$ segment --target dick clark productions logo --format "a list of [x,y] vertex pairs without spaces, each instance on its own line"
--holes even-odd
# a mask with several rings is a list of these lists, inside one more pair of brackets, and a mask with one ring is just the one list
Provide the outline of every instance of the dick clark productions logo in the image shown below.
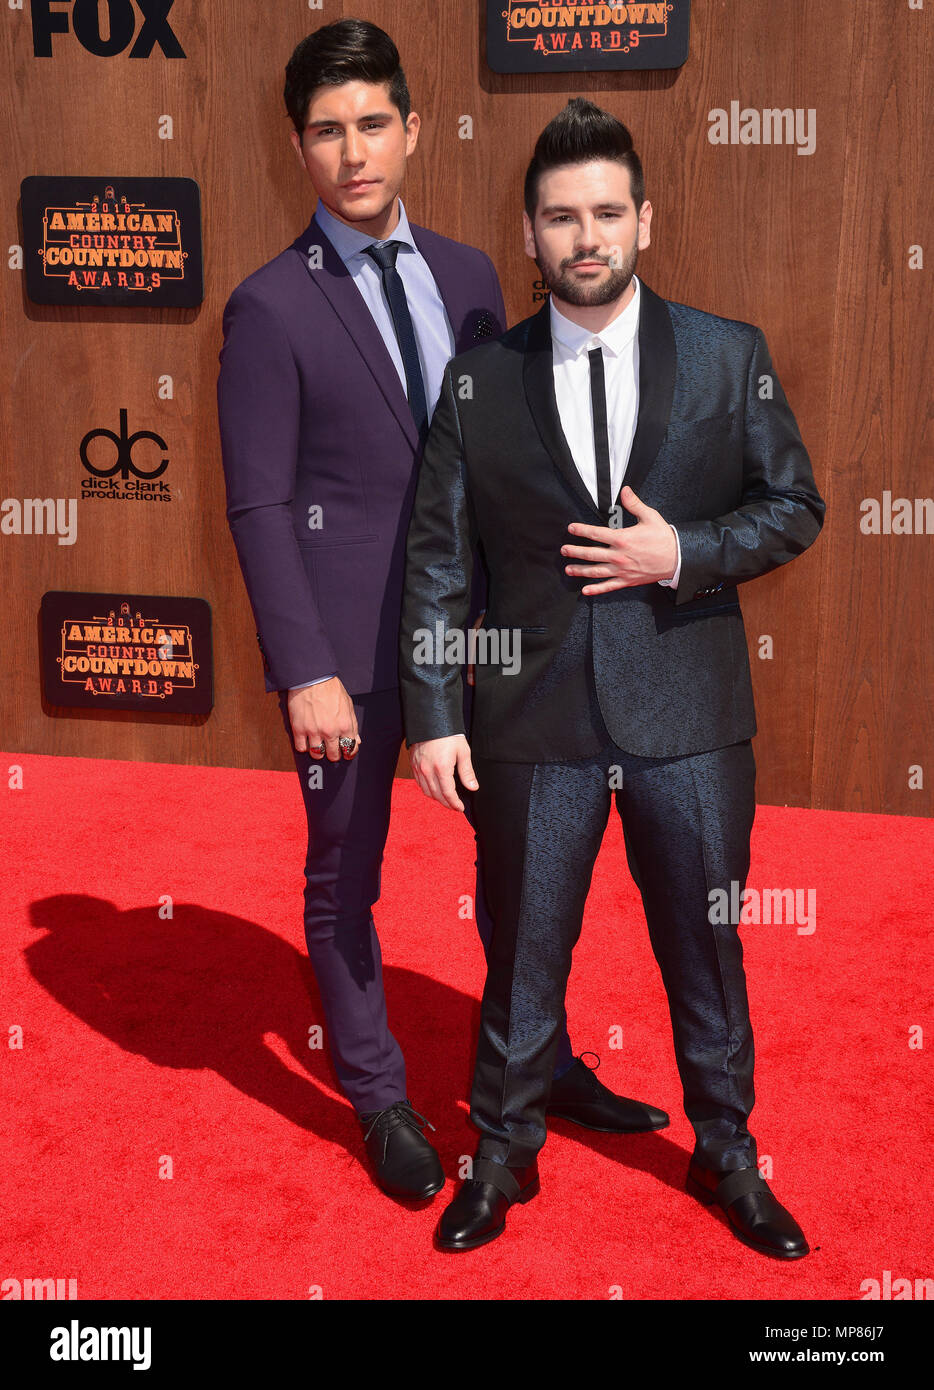
[[[168,467],[167,444],[164,438],[152,430],[140,429],[130,434],[128,426],[128,409],[119,408],[119,433],[105,427],[98,427],[87,432],[80,442],[79,455],[86,476],[82,484],[82,498],[107,498],[123,500],[172,501],[169,485],[161,477]],[[146,448],[140,449],[142,441],[150,441]],[[154,458],[152,444],[158,452]]]

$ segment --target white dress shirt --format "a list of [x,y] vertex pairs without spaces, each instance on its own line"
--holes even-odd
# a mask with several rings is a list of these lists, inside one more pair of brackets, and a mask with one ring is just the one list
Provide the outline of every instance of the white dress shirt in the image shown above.
[[[598,334],[569,320],[556,308],[553,297],[550,304],[555,390],[561,425],[578,472],[595,502],[598,498],[590,374],[589,352],[599,346],[603,354],[606,395],[612,498],[616,499],[623,484],[637,424],[639,401],[639,356],[638,333],[641,297],[639,279],[633,276],[634,294],[624,311]],[[677,587],[681,565],[680,545],[678,541],[677,567],[671,580],[659,580],[663,586]]]

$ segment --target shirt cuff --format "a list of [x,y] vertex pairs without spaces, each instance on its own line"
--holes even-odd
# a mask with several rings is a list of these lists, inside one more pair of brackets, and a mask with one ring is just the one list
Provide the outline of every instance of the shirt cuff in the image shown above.
[[314,680],[295,686],[289,687],[289,693],[299,690],[304,689],[316,684],[322,683],[327,680],[334,678],[337,673],[331,673],[331,675],[318,678]]
[[680,576],[682,560],[681,554],[680,541],[676,528],[672,525],[671,528],[675,536],[677,547],[677,562],[675,571],[673,577],[669,580],[659,580],[658,582],[661,586],[677,588],[680,580]]

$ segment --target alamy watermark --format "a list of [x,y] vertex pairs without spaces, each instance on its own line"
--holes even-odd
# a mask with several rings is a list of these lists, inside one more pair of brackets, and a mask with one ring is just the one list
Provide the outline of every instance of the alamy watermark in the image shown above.
[[796,925],[798,935],[811,935],[816,929],[816,889],[770,888],[759,890],[752,888],[741,888],[738,881],[732,880],[728,888],[711,889],[708,894],[709,905],[708,918],[712,925],[773,924]]
[[419,628],[413,632],[413,660],[415,665],[500,665],[503,675],[516,675],[521,668],[521,628],[508,629],[473,627],[466,632],[460,629],[448,628],[439,620],[433,629]]

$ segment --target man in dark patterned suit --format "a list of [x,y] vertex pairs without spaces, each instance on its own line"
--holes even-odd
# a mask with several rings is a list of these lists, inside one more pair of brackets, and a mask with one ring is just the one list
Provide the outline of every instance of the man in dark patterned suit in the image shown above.
[[[343,20],[319,29],[297,47],[288,65],[285,90],[293,147],[319,198],[315,216],[295,243],[236,287],[225,309],[218,402],[229,521],[258,630],[268,692],[277,692],[303,792],[308,828],[304,930],[325,1010],[329,1049],[340,1084],[359,1115],[379,1186],[395,1197],[429,1198],[443,1187],[444,1174],[421,1117],[408,1102],[403,1056],[387,1022],[379,943],[373,918],[402,729],[398,682],[398,641],[406,534],[420,452],[448,358],[505,328],[505,311],[496,272],[486,254],[408,222],[398,191],[420,131],[396,48],[389,36],[367,21]],[[581,1122],[632,1131],[667,1122],[667,1116],[600,1088],[566,1042],[553,1102]],[[475,915],[484,942],[490,932],[480,892]]]
[[[753,1105],[753,1044],[737,921],[723,922],[713,906],[718,894],[745,883],[755,805],[754,708],[738,585],[790,561],[817,538],[825,512],[804,446],[759,329],[661,299],[634,275],[639,250],[648,247],[652,209],[629,131],[594,104],[577,98],[542,132],[526,180],[525,245],[552,291],[549,303],[497,340],[451,360],[425,449],[409,535],[401,652],[403,703],[413,768],[423,791],[450,807],[472,801],[493,928],[470,1113],[481,1134],[472,1174],[441,1218],[436,1238],[446,1250],[468,1250],[502,1234],[508,1208],[537,1194],[550,1071],[563,1015],[564,992],[594,864],[615,795],[631,871],[642,895],[652,945],[667,992],[685,1108],[696,1135],[687,1188],[703,1202],[720,1204],[735,1235],[761,1253],[791,1260],[808,1253],[804,1234],[758,1173],[756,1144],[746,1125]],[[469,554],[480,546],[488,571],[486,664],[477,659],[471,742],[461,718],[459,669],[425,646],[424,633],[461,631],[469,615]],[[493,635],[521,633],[520,660],[498,661]]]

